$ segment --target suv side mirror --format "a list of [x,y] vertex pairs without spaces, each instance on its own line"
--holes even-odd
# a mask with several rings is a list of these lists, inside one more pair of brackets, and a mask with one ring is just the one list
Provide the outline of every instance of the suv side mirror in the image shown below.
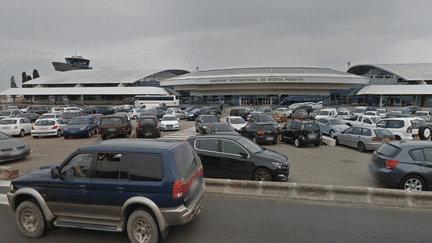
[[59,168],[58,166],[54,168],[51,170],[51,175],[52,179],[62,179],[62,177],[61,177]]

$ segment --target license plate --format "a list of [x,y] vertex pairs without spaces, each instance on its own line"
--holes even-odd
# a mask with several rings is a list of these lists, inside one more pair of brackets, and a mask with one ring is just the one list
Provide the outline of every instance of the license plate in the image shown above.
[[315,134],[309,134],[308,137],[311,138],[316,138],[318,136]]
[[47,128],[41,128],[38,130],[47,130]]
[[268,141],[273,140],[275,139],[272,137],[266,137],[267,142]]
[[145,133],[145,136],[151,136],[153,134],[151,133]]
[[111,128],[107,130],[111,132],[116,131],[116,129],[115,128]]

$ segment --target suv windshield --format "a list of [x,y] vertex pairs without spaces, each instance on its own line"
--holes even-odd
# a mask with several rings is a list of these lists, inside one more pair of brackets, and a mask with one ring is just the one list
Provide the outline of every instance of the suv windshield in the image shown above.
[[203,116],[202,121],[207,123],[214,122],[218,122],[216,118],[217,117],[211,116],[213,117],[204,117]]
[[238,118],[234,118],[229,121],[233,124],[242,124],[247,123],[243,120],[245,119]]

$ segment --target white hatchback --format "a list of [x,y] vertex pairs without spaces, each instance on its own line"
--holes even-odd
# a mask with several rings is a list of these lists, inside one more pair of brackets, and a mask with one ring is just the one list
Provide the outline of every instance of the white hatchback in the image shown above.
[[32,133],[31,132],[32,124],[30,120],[27,118],[8,118],[0,120],[0,131],[6,134],[11,135],[18,135],[22,137],[26,134]]
[[32,128],[31,135],[35,138],[42,136],[55,136],[59,137],[62,136],[66,123],[64,123],[62,119],[57,118],[55,119],[47,119],[37,120],[33,126]]
[[247,123],[242,117],[238,116],[229,116],[227,117],[226,118],[226,123],[229,123],[236,131],[240,131],[241,129],[247,125]]

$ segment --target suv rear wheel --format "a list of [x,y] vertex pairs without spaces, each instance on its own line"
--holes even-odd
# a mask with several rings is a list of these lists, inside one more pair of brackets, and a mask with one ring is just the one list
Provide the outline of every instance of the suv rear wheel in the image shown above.
[[38,238],[44,233],[46,226],[45,220],[43,216],[42,212],[35,200],[27,200],[19,205],[16,211],[15,216],[19,230],[28,238]]
[[127,230],[128,236],[131,242],[145,242],[154,243],[158,242],[158,235],[159,237],[158,227],[153,217],[146,211],[142,209],[138,209],[132,213],[128,220],[127,225]]

